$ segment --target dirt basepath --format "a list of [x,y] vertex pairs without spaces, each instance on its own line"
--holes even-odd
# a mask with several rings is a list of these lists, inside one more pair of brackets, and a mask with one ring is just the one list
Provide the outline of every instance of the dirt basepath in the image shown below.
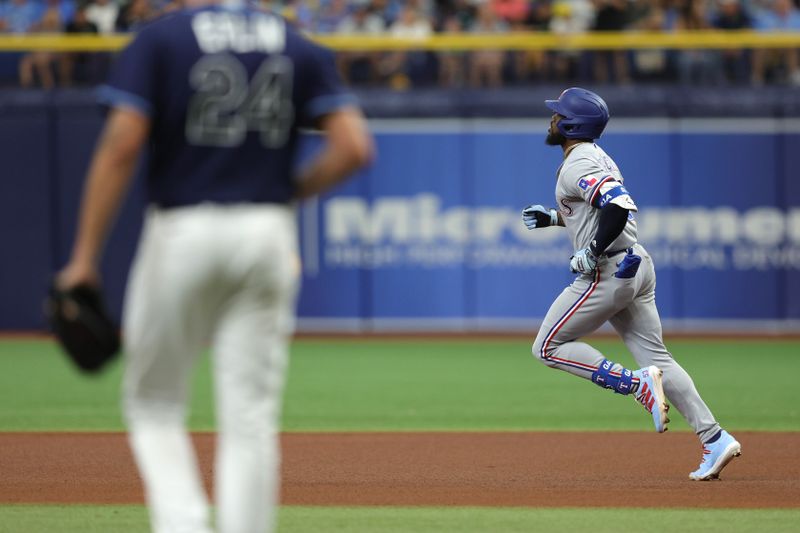
[[[701,451],[693,435],[682,433],[661,435],[634,433],[575,433],[293,433],[283,435],[283,503],[295,505],[375,505],[432,506],[459,505],[555,507],[574,506],[800,508],[800,433],[737,433],[744,455],[728,466],[721,481],[698,483],[686,479],[699,460]],[[142,503],[142,490],[123,434],[0,433],[0,503]],[[194,437],[206,481],[210,481],[214,435],[202,434]]]

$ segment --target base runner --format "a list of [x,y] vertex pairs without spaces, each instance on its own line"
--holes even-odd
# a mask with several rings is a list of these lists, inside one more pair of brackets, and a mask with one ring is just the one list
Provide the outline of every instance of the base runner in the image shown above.
[[[656,431],[665,432],[669,423],[667,398],[678,409],[701,439],[703,455],[699,468],[688,475],[693,480],[715,479],[730,461],[741,454],[741,444],[720,426],[700,396],[690,376],[672,357],[663,342],[661,324],[655,301],[656,278],[652,258],[637,240],[637,227],[634,214],[638,209],[615,162],[594,142],[602,133],[610,117],[606,103],[596,93],[580,88],[569,88],[556,100],[546,100],[546,106],[553,111],[546,143],[564,149],[564,160],[557,172],[556,197],[558,209],[532,205],[523,209],[523,221],[529,229],[559,225],[566,227],[575,251],[569,266],[578,276],[555,300],[547,313],[533,346],[533,354],[546,365],[569,372],[623,395],[631,395],[651,413]],[[596,349],[578,340],[594,331],[608,321],[621,337],[641,369],[631,370],[608,359]]]

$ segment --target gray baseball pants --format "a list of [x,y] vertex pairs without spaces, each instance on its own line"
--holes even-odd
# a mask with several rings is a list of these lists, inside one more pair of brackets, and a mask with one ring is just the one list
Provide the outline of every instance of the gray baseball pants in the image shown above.
[[[547,313],[532,348],[533,354],[546,365],[589,379],[606,357],[590,345],[578,340],[596,330],[607,321],[614,327],[640,367],[655,365],[663,371],[663,386],[669,401],[684,417],[705,444],[721,428],[700,396],[690,376],[673,358],[663,343],[660,319],[655,301],[656,278],[652,259],[642,245],[635,244],[632,252],[641,257],[642,261],[634,277],[622,279],[614,276],[621,260],[625,257],[624,252],[610,258],[600,257],[595,274],[580,276],[556,298]],[[612,373],[619,373],[623,367],[617,363],[612,369]]]

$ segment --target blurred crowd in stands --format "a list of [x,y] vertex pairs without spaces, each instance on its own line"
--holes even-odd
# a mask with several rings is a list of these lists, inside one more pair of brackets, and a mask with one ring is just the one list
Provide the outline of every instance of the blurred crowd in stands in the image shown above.
[[[800,0],[277,0],[261,1],[263,8],[279,12],[304,32],[320,34],[359,34],[422,37],[437,33],[497,34],[520,31],[572,34],[594,31],[669,31],[703,29],[800,32]],[[546,82],[642,83],[647,81],[707,85],[744,84],[783,84],[800,86],[800,63],[797,49],[665,50],[644,49],[624,51],[440,51],[340,52],[338,58],[343,76],[354,85],[390,86],[401,90],[409,86],[485,87]],[[151,20],[181,7],[181,0],[0,0],[0,32],[19,34],[32,33],[104,33],[133,32]],[[36,52],[17,58],[20,85],[51,87],[96,83],[104,77],[111,59],[109,54]]]

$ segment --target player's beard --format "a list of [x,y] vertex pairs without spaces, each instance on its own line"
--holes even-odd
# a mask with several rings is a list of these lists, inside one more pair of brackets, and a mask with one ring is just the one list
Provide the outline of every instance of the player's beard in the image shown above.
[[548,133],[545,142],[547,145],[554,146],[563,146],[566,141],[566,139],[562,133],[557,130],[553,131],[548,129]]

